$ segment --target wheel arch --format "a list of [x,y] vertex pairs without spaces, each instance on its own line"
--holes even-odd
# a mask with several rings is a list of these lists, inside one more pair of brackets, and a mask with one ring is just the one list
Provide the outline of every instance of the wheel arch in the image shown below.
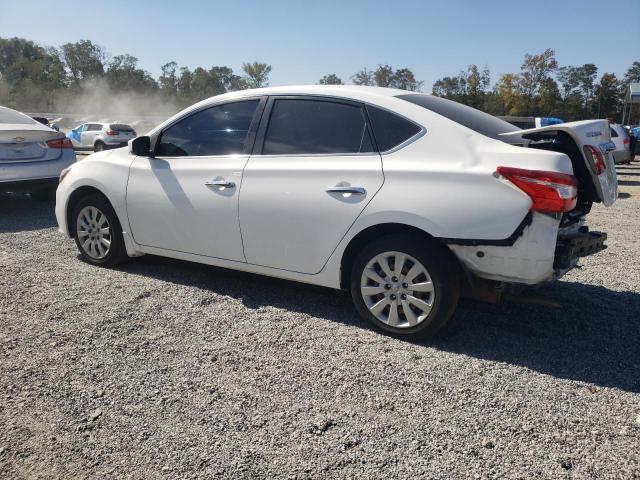
[[73,237],[72,222],[73,211],[78,202],[83,198],[88,195],[94,194],[99,195],[105,199],[117,213],[112,203],[107,196],[99,189],[93,186],[85,185],[76,189],[71,193],[67,202],[65,213],[67,228],[67,235],[71,238]]
[[422,238],[429,242],[438,244],[445,248],[448,255],[460,266],[457,256],[438,238],[433,236],[424,230],[408,224],[390,222],[373,225],[364,229],[354,236],[349,242],[343,252],[340,265],[340,289],[349,289],[351,270],[356,257],[361,250],[370,242],[382,236],[393,234],[405,234]]

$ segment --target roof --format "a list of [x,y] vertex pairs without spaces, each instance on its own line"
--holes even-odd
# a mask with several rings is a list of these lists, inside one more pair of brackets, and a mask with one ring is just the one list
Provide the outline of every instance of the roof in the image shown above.
[[260,95],[302,95],[306,94],[313,95],[327,95],[364,100],[368,98],[387,98],[410,93],[418,93],[405,90],[389,88],[352,85],[295,85],[291,86],[268,87],[262,88],[235,91],[211,97],[198,103],[203,104],[228,99],[242,98]]

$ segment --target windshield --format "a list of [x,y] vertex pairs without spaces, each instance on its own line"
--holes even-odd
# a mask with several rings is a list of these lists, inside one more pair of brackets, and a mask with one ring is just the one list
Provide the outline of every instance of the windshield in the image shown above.
[[406,94],[396,97],[401,99],[420,106],[434,112],[488,137],[507,142],[520,142],[520,138],[506,137],[500,136],[501,133],[517,131],[521,129],[505,121],[473,108],[447,99],[425,94]]
[[4,107],[0,107],[0,123],[11,124],[25,124],[30,125],[39,123],[26,115],[11,109]]

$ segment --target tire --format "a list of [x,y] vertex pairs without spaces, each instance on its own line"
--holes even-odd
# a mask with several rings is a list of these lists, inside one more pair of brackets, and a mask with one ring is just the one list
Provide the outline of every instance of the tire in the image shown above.
[[41,188],[37,190],[30,192],[30,196],[35,200],[40,201],[49,201],[55,199],[56,191],[56,187],[44,187],[46,188]]
[[[444,246],[433,240],[404,234],[392,234],[373,241],[360,252],[353,263],[350,285],[351,295],[356,309],[362,318],[366,319],[378,329],[399,338],[426,338],[432,336],[448,322],[456,308],[460,293],[460,278],[459,267],[455,262],[450,251]],[[404,260],[400,275],[391,276],[398,271],[395,263],[403,256]],[[381,267],[384,258],[387,258],[387,274]],[[373,314],[382,303],[387,302],[381,312]],[[391,314],[395,295],[396,315]],[[366,295],[362,288],[366,287],[371,295]],[[413,275],[409,280],[405,275]],[[378,282],[369,276],[377,277]],[[417,289],[410,289],[413,284]],[[365,276],[365,268],[369,273]]]
[[99,152],[105,150],[105,145],[103,142],[99,141],[94,144],[94,152]]
[[116,214],[109,202],[102,195],[92,194],[79,200],[74,207],[69,227],[72,231],[78,249],[82,259],[90,264],[109,267],[118,265],[128,260],[121,227]]

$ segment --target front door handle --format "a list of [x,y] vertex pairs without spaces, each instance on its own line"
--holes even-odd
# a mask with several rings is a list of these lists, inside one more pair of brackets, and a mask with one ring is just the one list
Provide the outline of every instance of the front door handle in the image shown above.
[[326,188],[326,192],[331,193],[353,194],[356,195],[366,195],[366,189],[362,187],[346,186],[334,186],[327,189]]
[[218,187],[229,188],[233,188],[235,187],[235,183],[231,181],[228,181],[224,179],[213,179],[215,180],[210,180],[205,182],[205,185],[209,187]]

